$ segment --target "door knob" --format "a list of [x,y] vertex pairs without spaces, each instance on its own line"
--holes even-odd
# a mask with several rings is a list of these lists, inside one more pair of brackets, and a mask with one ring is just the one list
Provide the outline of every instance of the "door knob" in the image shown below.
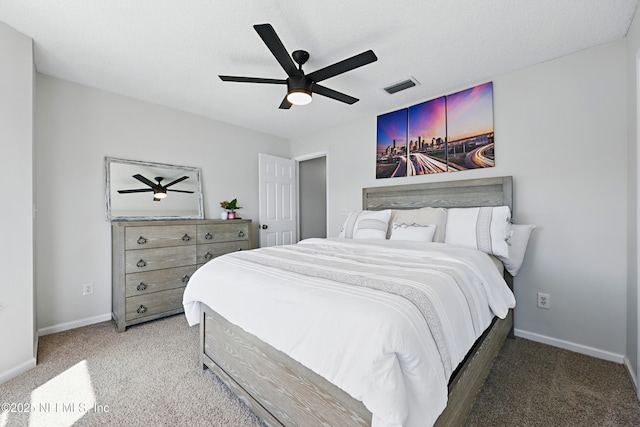
[[260,227],[263,229],[267,229],[268,227],[268,225],[266,224],[264,224]]

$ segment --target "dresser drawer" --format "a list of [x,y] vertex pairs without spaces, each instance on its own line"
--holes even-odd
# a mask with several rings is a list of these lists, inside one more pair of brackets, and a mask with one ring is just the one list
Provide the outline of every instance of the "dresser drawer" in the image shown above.
[[228,253],[243,250],[249,250],[249,241],[238,241],[234,242],[214,243],[202,245],[198,245],[197,252],[197,264],[203,264],[216,257]]
[[126,308],[125,319],[128,321],[143,317],[154,315],[173,310],[180,309],[183,307],[182,302],[184,287],[173,289],[126,298],[125,304]]
[[218,242],[249,240],[249,224],[245,222],[239,222],[235,223],[234,220],[228,220],[228,223],[220,223],[213,225],[204,224],[197,227],[197,243],[202,244]]
[[165,226],[145,226],[127,227],[125,231],[125,249],[138,249],[153,248],[171,246],[182,246],[195,245],[196,241],[196,225],[173,225]]
[[146,294],[185,286],[190,278],[196,270],[196,266],[192,265],[191,266],[157,270],[127,274],[125,278],[125,296],[127,297]]
[[196,245],[184,247],[171,247],[135,250],[127,250],[125,256],[125,271],[127,274],[132,273],[192,265],[196,265]]

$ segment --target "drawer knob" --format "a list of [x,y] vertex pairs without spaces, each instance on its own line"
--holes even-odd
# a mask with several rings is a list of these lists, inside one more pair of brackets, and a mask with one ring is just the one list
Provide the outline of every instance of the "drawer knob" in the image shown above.
[[208,231],[205,236],[204,236],[206,240],[211,240],[213,237]]
[[239,231],[238,233],[238,237],[242,237],[241,238],[245,236],[245,233],[243,231]]
[[182,283],[187,283],[189,281],[190,277],[189,275],[185,274],[182,278],[182,280],[181,278]]
[[141,236],[137,239],[137,243],[141,245],[147,243],[147,239],[142,236]]
[[143,282],[141,282],[137,285],[136,289],[139,291],[144,291],[147,287],[147,285]]
[[182,239],[184,242],[188,242],[191,238],[187,235],[189,234],[185,234],[182,238]]
[[138,312],[136,313],[142,314],[146,312],[147,310],[147,308],[143,305],[141,304],[136,311]]
[[210,260],[213,256],[210,252],[206,252],[204,255],[204,257],[205,259]]
[[140,259],[137,263],[136,265],[141,268],[146,266],[147,264],[144,260]]

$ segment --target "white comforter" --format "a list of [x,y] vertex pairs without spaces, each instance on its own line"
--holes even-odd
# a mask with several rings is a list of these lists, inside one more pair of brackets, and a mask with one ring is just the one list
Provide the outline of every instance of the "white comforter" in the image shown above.
[[195,272],[185,290],[183,302],[189,325],[196,325],[200,319],[200,304],[204,303],[231,322],[287,354],[361,401],[373,413],[373,426],[427,426],[433,424],[446,405],[448,379],[474,342],[490,324],[494,315],[504,318],[515,303],[514,297],[488,255],[476,250],[435,243],[330,239],[309,239],[295,245],[267,248],[230,254],[214,259]]

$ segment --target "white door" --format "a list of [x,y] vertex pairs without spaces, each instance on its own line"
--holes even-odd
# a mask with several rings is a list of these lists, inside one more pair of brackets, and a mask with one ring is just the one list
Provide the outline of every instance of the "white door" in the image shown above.
[[293,160],[259,153],[259,217],[260,243],[261,247],[292,244],[297,242],[296,229],[296,188],[295,161]]

